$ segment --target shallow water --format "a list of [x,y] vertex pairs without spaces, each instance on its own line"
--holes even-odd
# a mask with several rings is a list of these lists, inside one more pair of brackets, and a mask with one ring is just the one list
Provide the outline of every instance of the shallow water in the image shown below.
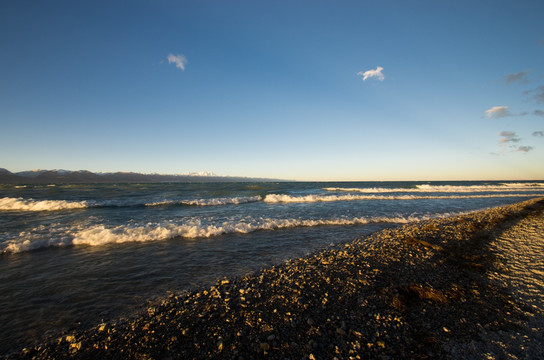
[[382,228],[416,220],[452,215],[515,202],[544,194],[544,184],[487,182],[425,183],[419,182],[381,183],[227,183],[205,184],[113,184],[0,186],[0,306],[0,349],[2,353],[60,333],[71,328],[92,326],[105,319],[129,314],[147,303],[172,291],[181,291],[208,284],[221,277],[240,275],[364,235]]

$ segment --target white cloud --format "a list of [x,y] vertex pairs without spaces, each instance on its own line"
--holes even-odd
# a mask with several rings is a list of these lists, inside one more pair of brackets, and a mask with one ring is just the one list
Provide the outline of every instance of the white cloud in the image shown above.
[[184,71],[185,70],[185,66],[187,63],[188,62],[186,57],[184,55],[180,54],[176,55],[172,54],[169,54],[167,58],[168,59],[168,63],[175,63],[175,66],[180,69]]
[[356,74],[363,77],[363,79],[361,80],[365,81],[370,78],[376,78],[381,81],[383,81],[385,77],[382,72],[384,70],[383,67],[379,66],[376,69],[372,70],[368,70],[364,72],[359,72]]
[[544,137],[544,131],[534,131],[532,134],[533,136],[538,137]]
[[508,106],[496,106],[485,111],[487,117],[491,119],[494,118],[500,118],[509,116],[513,115],[508,111]]

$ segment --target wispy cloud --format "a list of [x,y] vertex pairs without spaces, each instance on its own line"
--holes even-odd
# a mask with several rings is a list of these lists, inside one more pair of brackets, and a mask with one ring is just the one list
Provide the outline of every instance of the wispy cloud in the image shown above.
[[506,85],[517,82],[521,84],[525,84],[529,82],[528,81],[527,75],[528,75],[530,71],[529,70],[527,71],[523,71],[513,74],[509,74],[505,76],[505,80],[504,81]]
[[534,149],[532,146],[519,146],[515,151],[521,152],[525,152],[526,153]]
[[522,93],[525,95],[529,95],[533,97],[538,103],[544,103],[544,85],[542,86],[538,86],[540,87],[531,90],[525,91]]
[[531,112],[523,112],[518,115],[522,116],[532,115],[539,116],[544,116],[544,111],[538,109]]
[[168,59],[168,63],[174,63],[176,67],[184,71],[185,69],[185,65],[186,65],[188,61],[186,57],[184,55],[180,54],[176,55],[172,54],[169,54],[167,58]]
[[502,150],[497,153],[493,152],[490,154],[500,156],[504,155],[508,152],[519,152],[526,153],[534,149],[532,146],[516,145],[518,143],[523,140],[514,132],[510,131],[503,131],[499,133],[500,137],[499,142],[500,147],[504,148],[508,148],[510,150]]
[[538,137],[544,137],[544,131],[534,131],[532,134],[533,136]]
[[495,106],[485,111],[487,117],[491,119],[504,118],[502,117],[512,116],[508,109],[508,106]]
[[509,143],[515,142],[519,142],[521,139],[517,136],[515,132],[507,131],[503,131],[499,134],[501,137],[499,140],[499,144],[502,146],[504,146]]
[[362,76],[362,80],[365,81],[370,78],[375,78],[380,81],[384,81],[385,77],[382,72],[384,70],[383,67],[379,66],[376,68],[377,69],[358,72],[357,75]]
[[524,116],[531,116],[531,115],[544,117],[544,111],[539,109],[535,110],[531,112],[526,112],[526,111],[519,113],[511,113],[508,106],[495,106],[485,111],[485,116],[490,119],[495,119],[507,117]]

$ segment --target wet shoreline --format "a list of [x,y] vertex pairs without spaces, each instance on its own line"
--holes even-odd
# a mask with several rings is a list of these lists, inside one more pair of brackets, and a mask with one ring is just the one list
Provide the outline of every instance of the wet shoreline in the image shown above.
[[249,359],[266,357],[273,359],[321,359],[378,358],[386,356],[394,358],[457,357],[478,354],[470,345],[481,340],[482,329],[489,331],[507,330],[516,327],[524,315],[506,288],[488,280],[485,273],[497,270],[496,255],[490,245],[499,234],[527,216],[543,216],[544,200],[540,198],[511,205],[451,218],[419,222],[381,231],[361,239],[318,252],[311,256],[292,260],[283,265],[264,269],[250,276],[219,280],[215,286],[184,294],[173,294],[132,318],[101,324],[86,332],[68,334],[51,342],[11,354],[6,358],[78,358],[82,359],[105,358],[150,359],[202,358]]

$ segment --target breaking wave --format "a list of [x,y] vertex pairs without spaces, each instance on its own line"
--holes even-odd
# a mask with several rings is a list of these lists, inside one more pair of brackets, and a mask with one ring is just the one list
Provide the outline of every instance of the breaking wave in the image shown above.
[[544,191],[544,183],[503,183],[499,185],[438,185],[420,184],[410,188],[353,188],[331,187],[324,188],[324,190],[332,192],[342,191],[347,192],[372,193],[425,193],[434,192],[447,193],[451,192],[458,193],[489,192],[522,191]]
[[262,196],[252,196],[250,197],[243,197],[221,198],[200,199],[190,200],[170,200],[150,203],[144,204],[147,206],[158,206],[179,205],[202,206],[210,206],[231,205],[235,205],[247,203],[258,202],[262,200]]
[[70,209],[80,209],[89,207],[89,204],[85,201],[81,201],[49,200],[38,200],[18,198],[13,198],[5,197],[0,200],[0,211],[54,211]]
[[96,246],[134,242],[146,242],[166,240],[176,238],[196,239],[213,237],[228,234],[245,234],[257,231],[303,227],[360,225],[376,223],[402,224],[410,222],[450,216],[455,214],[441,214],[437,215],[374,217],[336,218],[328,219],[273,219],[269,218],[251,219],[246,219],[235,221],[228,221],[215,224],[205,224],[198,220],[189,221],[185,223],[177,224],[172,222],[162,223],[150,223],[138,226],[115,226],[95,225],[87,227],[80,226],[56,229],[51,235],[43,226],[35,229],[18,234],[18,238],[6,239],[0,245],[0,253],[7,254],[17,253],[49,247],[77,246],[81,245]]
[[317,195],[295,196],[281,194],[270,194],[265,197],[264,201],[268,203],[307,203],[324,202],[347,201],[372,200],[414,200],[437,199],[464,199],[487,198],[510,197],[530,197],[536,195],[528,194],[492,194],[470,195],[448,195],[444,196],[436,195],[355,195],[351,194],[343,195]]
[[[536,196],[535,192],[528,194],[522,189],[511,187],[517,191],[522,193],[502,192],[504,193],[494,192],[490,194],[482,194],[475,190],[455,191],[462,194],[450,195],[431,194],[435,191],[423,191],[419,189],[388,189],[326,188],[325,190],[332,192],[356,192],[356,194],[314,194],[302,196],[297,196],[285,194],[269,194],[264,197],[257,196],[191,199],[187,200],[167,200],[152,202],[122,201],[116,200],[94,201],[41,200],[5,197],[0,200],[0,211],[27,211],[32,212],[69,210],[106,207],[145,207],[176,206],[209,206],[238,205],[263,201],[270,204],[289,203],[305,203],[374,200],[418,200],[441,199],[466,199],[489,198],[527,197]],[[407,192],[420,194],[396,194],[392,195],[384,194],[390,192]],[[452,190],[434,190],[442,193],[455,192]],[[544,187],[536,191],[544,193]],[[464,194],[469,192],[473,194]]]
[[123,207],[146,206],[150,207],[157,206],[174,206],[178,205],[191,206],[209,206],[236,205],[262,201],[262,196],[253,196],[249,197],[215,198],[204,199],[180,200],[169,200],[146,203],[140,203],[133,201],[121,201],[117,200],[103,201],[77,201],[55,200],[40,200],[17,198],[11,198],[7,197],[0,199],[0,211],[52,211],[104,207]]

